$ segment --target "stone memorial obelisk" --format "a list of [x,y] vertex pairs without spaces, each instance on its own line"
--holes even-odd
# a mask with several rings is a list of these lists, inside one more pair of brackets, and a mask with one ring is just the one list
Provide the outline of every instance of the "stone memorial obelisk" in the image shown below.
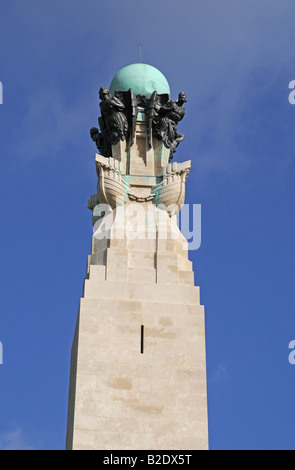
[[160,71],[151,66],[140,63],[125,67],[116,74],[109,88],[103,87],[99,90],[100,105],[99,128],[91,128],[90,134],[98,150],[94,159],[98,180],[96,193],[89,200],[88,207],[92,212],[94,230],[84,286],[72,345],[71,358],[66,449],[141,450],[208,449],[208,443],[204,309],[200,304],[199,288],[194,285],[194,274],[188,256],[188,243],[177,226],[176,217],[184,203],[186,181],[191,165],[190,161],[179,163],[172,161],[175,151],[184,136],[178,132],[178,124],[184,116],[185,93],[179,93],[178,100],[171,100],[169,84]]

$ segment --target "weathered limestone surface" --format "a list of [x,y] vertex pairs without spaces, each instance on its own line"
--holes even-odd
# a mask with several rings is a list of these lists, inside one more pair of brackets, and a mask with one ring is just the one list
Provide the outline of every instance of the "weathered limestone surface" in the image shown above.
[[166,213],[165,218],[168,226],[168,239],[160,239],[161,228],[157,222],[154,227],[155,239],[135,238],[132,230],[127,230],[124,239],[117,239],[114,232],[111,240],[97,240],[94,233],[91,253],[78,315],[72,350],[66,449],[144,449],[208,449],[204,308],[200,304],[198,287],[194,287],[194,276],[191,263],[188,259],[187,242]]

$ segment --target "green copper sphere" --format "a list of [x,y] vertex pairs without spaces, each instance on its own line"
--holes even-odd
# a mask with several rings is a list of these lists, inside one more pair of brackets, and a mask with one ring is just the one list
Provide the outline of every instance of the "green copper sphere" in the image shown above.
[[109,89],[112,95],[117,90],[127,91],[131,88],[136,95],[145,95],[148,99],[155,90],[159,94],[166,94],[170,95],[170,87],[164,75],[156,68],[150,65],[140,63],[136,63],[124,67],[116,74],[112,81]]

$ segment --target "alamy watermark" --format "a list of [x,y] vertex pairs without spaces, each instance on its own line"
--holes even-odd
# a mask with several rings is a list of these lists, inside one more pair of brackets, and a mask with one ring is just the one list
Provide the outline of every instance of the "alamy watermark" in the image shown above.
[[290,92],[288,98],[290,104],[294,105],[295,103],[295,80],[293,80],[289,82],[288,88],[294,90]]
[[3,104],[3,85],[1,81],[0,82],[0,104]]
[[295,365],[295,340],[291,340],[289,343],[288,348],[292,350],[289,354],[288,359],[288,360],[291,365]]
[[118,204],[115,211],[107,204],[99,204],[95,206],[93,210],[94,226],[94,237],[99,240],[104,239],[123,239],[126,237],[133,240],[137,239],[180,240],[183,236],[188,241],[188,250],[197,250],[201,245],[201,204],[183,204],[182,208],[180,213],[178,206],[173,204],[167,207],[163,204],[156,205],[150,204],[146,206],[136,203],[131,203],[126,205]]

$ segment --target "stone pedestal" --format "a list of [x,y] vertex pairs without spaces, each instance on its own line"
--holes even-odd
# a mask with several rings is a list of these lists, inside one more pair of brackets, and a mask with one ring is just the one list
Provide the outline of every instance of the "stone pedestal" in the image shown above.
[[[103,234],[102,226],[98,226],[98,232],[93,236],[92,251],[89,259],[72,348],[66,449],[122,449],[145,450],[208,449],[205,341],[204,308],[200,305],[199,288],[194,286],[194,274],[189,260],[187,243],[175,223],[165,211],[158,210],[153,204],[146,203],[143,207],[149,223],[141,225],[126,204],[124,218],[115,209],[111,232],[108,238],[99,239]],[[123,225],[117,224],[117,220],[124,220]]]

